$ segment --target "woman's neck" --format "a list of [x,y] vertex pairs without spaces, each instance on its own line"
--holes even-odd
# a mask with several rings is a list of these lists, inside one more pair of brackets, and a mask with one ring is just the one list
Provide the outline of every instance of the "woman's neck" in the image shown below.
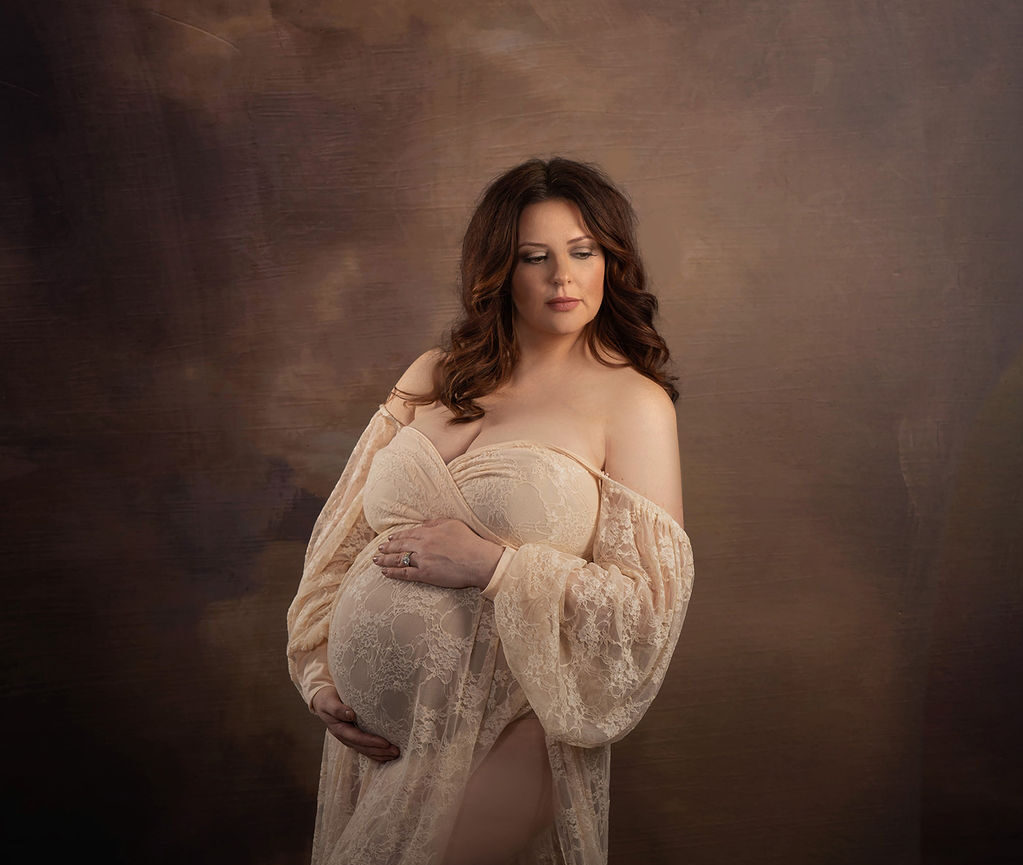
[[590,364],[594,359],[585,336],[585,330],[576,333],[551,335],[519,334],[519,357],[512,379],[526,379],[543,378],[549,375],[563,375],[567,369],[576,368]]

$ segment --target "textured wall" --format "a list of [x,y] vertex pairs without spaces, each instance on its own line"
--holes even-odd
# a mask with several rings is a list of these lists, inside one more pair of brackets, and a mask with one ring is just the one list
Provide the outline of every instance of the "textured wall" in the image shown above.
[[310,841],[321,731],[287,681],[283,624],[313,520],[361,429],[408,361],[435,341],[453,312],[458,241],[476,195],[492,175],[529,156],[561,154],[599,162],[630,192],[682,394],[678,407],[687,518],[698,570],[693,601],[668,682],[644,723],[614,751],[612,863],[974,863],[1022,859],[1021,699],[1023,354],[1021,106],[1023,7],[1012,0],[802,0],[589,0],[451,2],[302,0],[131,0],[67,3],[21,1],[0,12],[3,346],[0,470],[4,493],[3,704],[8,769],[5,847],[38,858],[61,848],[102,851],[106,862],[301,863]]

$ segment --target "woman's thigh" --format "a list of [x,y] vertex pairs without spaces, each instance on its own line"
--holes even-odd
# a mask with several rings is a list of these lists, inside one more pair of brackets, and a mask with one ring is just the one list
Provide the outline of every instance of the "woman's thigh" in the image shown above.
[[491,750],[470,778],[444,861],[445,865],[502,865],[523,849],[536,834],[553,822],[553,802],[552,779],[543,729],[537,717],[531,714],[510,723],[501,733]]

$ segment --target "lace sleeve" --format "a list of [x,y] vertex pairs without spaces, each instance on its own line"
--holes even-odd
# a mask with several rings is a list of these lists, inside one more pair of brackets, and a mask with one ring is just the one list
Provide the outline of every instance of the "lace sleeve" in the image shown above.
[[375,535],[366,521],[362,506],[362,492],[373,456],[392,439],[401,424],[381,405],[356,443],[341,475],[315,521],[307,547],[300,585],[287,613],[288,642],[287,653],[290,676],[308,702],[312,685],[302,663],[306,656],[326,641],[337,589],[344,575],[357,555]]
[[607,477],[603,478],[593,563],[543,544],[526,543],[511,554],[492,595],[499,634],[508,664],[549,736],[571,745],[593,747],[619,740],[636,726],[659,690],[678,639],[690,597],[694,576],[691,544],[685,532],[665,510],[626,487]]

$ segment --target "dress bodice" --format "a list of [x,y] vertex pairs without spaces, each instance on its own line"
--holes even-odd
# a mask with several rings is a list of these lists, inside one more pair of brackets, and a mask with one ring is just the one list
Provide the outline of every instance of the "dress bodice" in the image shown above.
[[407,527],[438,518],[460,519],[491,540],[517,547],[529,542],[542,542],[564,552],[587,558],[591,555],[599,508],[599,486],[596,471],[571,452],[553,446],[525,440],[498,443],[471,450],[445,462],[431,440],[418,429],[405,425],[373,458],[363,495],[363,506],[367,521],[377,533]]

